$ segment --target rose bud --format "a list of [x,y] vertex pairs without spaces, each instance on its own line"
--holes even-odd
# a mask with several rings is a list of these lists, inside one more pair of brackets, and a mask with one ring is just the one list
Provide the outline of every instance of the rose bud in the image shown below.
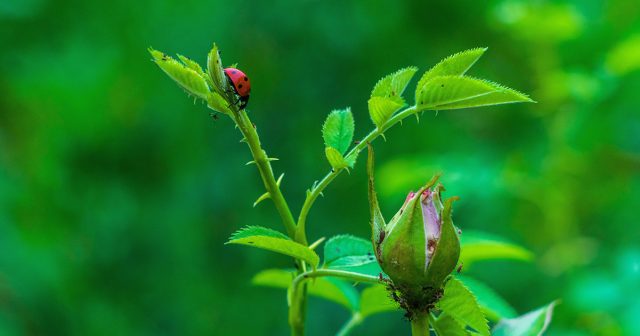
[[445,188],[440,184],[436,185],[437,176],[416,192],[409,193],[403,205],[389,223],[385,223],[379,208],[373,180],[373,151],[370,146],[368,164],[369,186],[369,196],[371,213],[372,241],[380,266],[393,282],[392,288],[400,293],[400,304],[410,312],[416,309],[429,309],[439,298],[444,281],[455,268],[458,262],[460,251],[459,239],[451,218],[452,204],[456,197],[451,198],[442,203],[441,193]]

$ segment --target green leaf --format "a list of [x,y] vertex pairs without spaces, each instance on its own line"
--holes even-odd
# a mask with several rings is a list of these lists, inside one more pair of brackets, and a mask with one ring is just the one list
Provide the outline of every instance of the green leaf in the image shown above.
[[[308,294],[319,297],[342,305],[351,311],[356,311],[359,306],[359,300],[357,291],[352,285],[338,279],[330,278],[317,278],[307,282]],[[278,269],[267,269],[255,275],[252,280],[253,285],[287,289],[296,275],[294,271]]]
[[290,240],[290,238],[283,233],[275,230],[264,227],[258,226],[247,226],[235,232],[234,232],[230,238],[230,240],[235,240],[255,236],[263,236],[283,239]]
[[350,235],[340,235],[332,238],[327,241],[324,246],[324,267],[333,269],[337,269],[375,276],[377,276],[382,272],[374,255],[372,245],[370,241]]
[[386,223],[380,210],[376,192],[375,190],[374,171],[374,165],[375,157],[373,148],[371,144],[368,144],[368,158],[367,163],[368,185],[368,194],[370,209],[370,218],[369,220],[372,234],[371,239],[373,246],[378,246],[382,240],[381,236],[385,229]]
[[467,331],[466,331],[464,326],[459,323],[450,315],[445,313],[441,313],[437,319],[432,319],[432,325],[437,335],[442,336],[465,336],[471,334]]
[[509,319],[504,319],[493,329],[493,335],[498,336],[533,336],[542,335],[547,328],[551,321],[553,312],[556,302],[553,302],[534,311],[528,313],[517,318]]
[[417,105],[422,109],[438,110],[457,109],[520,102],[534,102],[528,96],[515,90],[484,80],[462,76],[438,76],[429,80],[423,87],[419,89],[417,96]]
[[511,318],[517,316],[515,309],[505,300],[501,297],[492,289],[483,283],[471,278],[460,276],[456,276],[476,297],[486,316],[493,321],[497,321],[503,318]]
[[349,107],[342,110],[335,110],[330,113],[325,121],[322,131],[324,140],[326,147],[331,147],[337,150],[342,156],[350,146],[353,138],[354,130],[354,119]]
[[360,300],[361,312],[363,318],[369,316],[380,313],[399,310],[399,305],[391,299],[388,290],[382,285],[374,285],[369,287],[368,287],[362,291]]
[[386,76],[377,82],[371,94],[371,98],[376,97],[388,98],[393,101],[402,106],[404,102],[402,95],[406,87],[418,69],[415,67],[406,67],[408,68],[401,69],[391,74]]
[[208,55],[207,60],[207,73],[212,84],[213,84],[213,88],[220,96],[224,97],[228,94],[225,93],[230,89],[224,71],[222,62],[218,48],[216,44],[214,43],[212,48]]
[[419,92],[425,85],[428,81],[438,76],[463,76],[470,67],[483,55],[487,48],[476,48],[454,54],[444,59],[427,71],[425,73],[420,79],[416,88],[416,101],[418,101]]
[[231,239],[225,244],[237,244],[251,246],[279,253],[303,260],[311,264],[313,268],[316,268],[319,262],[319,257],[314,251],[303,245],[293,241],[283,234],[277,231],[262,227],[256,226],[250,226],[240,230],[232,235]]
[[503,259],[525,261],[533,261],[533,254],[529,251],[517,245],[506,241],[502,238],[481,232],[465,231],[461,236],[461,260],[465,268],[469,267],[477,261]]
[[[341,155],[339,151],[332,147],[325,147],[325,153],[326,157],[332,168],[336,170],[345,168],[350,167],[355,163],[355,159],[351,160],[346,159]],[[348,158],[354,158],[353,156]]]
[[228,104],[224,98],[214,91],[212,91],[209,95],[207,101],[209,107],[214,110],[223,113],[230,115],[231,115],[232,111],[228,109]]
[[165,73],[189,93],[199,98],[206,100],[210,92],[206,81],[199,73],[161,52],[150,48],[149,51],[153,58],[153,60]]
[[444,288],[444,294],[442,298],[438,303],[438,307],[445,313],[449,315],[460,324],[470,328],[481,335],[489,335],[489,328],[485,317],[474,295],[457,279],[453,277],[449,279]]
[[292,280],[295,278],[296,274],[294,271],[279,269],[268,269],[260,272],[255,275],[251,280],[254,285],[270,287],[287,289],[291,284]]
[[368,108],[370,116],[375,125],[380,129],[398,109],[402,107],[403,105],[389,98],[381,97],[371,97],[368,102]]
[[204,78],[206,75],[199,64],[185,56],[179,54],[177,55],[181,62],[183,63],[189,68],[195,71]]

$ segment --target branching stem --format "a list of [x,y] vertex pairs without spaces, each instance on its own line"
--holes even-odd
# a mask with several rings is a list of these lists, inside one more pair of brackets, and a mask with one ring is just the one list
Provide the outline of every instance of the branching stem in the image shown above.
[[[302,242],[306,242],[306,219],[311,208],[317,198],[323,191],[344,169],[335,169],[330,172],[308,193],[300,213],[297,224],[296,233],[296,240]],[[408,116],[418,112],[420,112],[416,106],[411,106],[392,116],[381,128],[376,128],[366,136],[344,156],[347,157],[354,155],[358,155],[367,145],[367,143],[373,142],[378,136],[382,135],[385,131]]]

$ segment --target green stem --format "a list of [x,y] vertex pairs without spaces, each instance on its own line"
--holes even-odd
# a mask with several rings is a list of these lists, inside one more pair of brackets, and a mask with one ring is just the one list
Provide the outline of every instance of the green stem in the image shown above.
[[306,288],[305,281],[313,278],[329,276],[344,278],[356,282],[362,282],[379,283],[380,279],[377,277],[346,271],[327,269],[316,269],[318,270],[305,272],[299,275],[292,281],[290,299],[291,297],[291,305],[289,311],[289,322],[292,328],[292,335],[304,335],[304,307],[301,307],[299,303],[301,294],[306,298]]
[[268,156],[261,146],[259,137],[255,129],[244,109],[234,113],[235,120],[249,147],[255,163],[257,166],[265,187],[271,198],[282,220],[288,234],[293,239],[295,239],[296,225],[292,214],[276,181]]
[[[300,213],[297,224],[296,236],[296,240],[306,242],[306,218],[313,204],[317,198],[322,192],[344,169],[335,169],[330,172],[308,193]],[[358,155],[367,145],[369,143],[373,142],[378,136],[382,135],[385,131],[408,116],[420,111],[416,106],[411,106],[394,115],[381,127],[375,129],[366,136],[344,156],[348,157],[352,155]]]
[[[276,181],[268,156],[261,146],[259,137],[253,124],[244,110],[234,110],[233,118],[244,137],[245,141],[248,145],[265,187],[271,198],[280,216],[288,234],[291,238],[295,240],[296,225],[293,216],[285,199]],[[296,317],[290,320],[292,335],[304,335],[304,327],[306,311],[307,294],[306,287],[303,287],[298,294],[293,300],[289,308],[289,315]],[[296,262],[300,273],[306,272],[306,264],[302,261],[296,258]],[[306,240],[297,242],[307,245]]]
[[335,336],[347,336],[352,330],[354,328],[362,323],[363,319],[362,315],[358,312],[354,312],[352,316],[347,322],[338,332]]
[[329,276],[334,277],[338,277],[357,282],[379,283],[381,282],[379,277],[366,275],[364,274],[347,271],[338,270],[330,269],[318,269],[314,271],[309,271],[298,275],[293,281],[291,285],[292,287],[292,296],[294,296],[296,292],[296,288],[303,282],[310,279],[320,277],[325,277]]
[[425,312],[417,313],[412,317],[411,324],[412,336],[430,336],[429,325],[429,312],[427,311]]

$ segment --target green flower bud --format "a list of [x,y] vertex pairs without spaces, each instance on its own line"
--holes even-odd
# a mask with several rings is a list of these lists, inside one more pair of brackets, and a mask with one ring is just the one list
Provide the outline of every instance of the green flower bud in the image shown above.
[[[383,232],[374,243],[382,269],[387,273],[394,282],[411,286],[429,286],[437,289],[449,273],[453,271],[456,266],[459,255],[459,245],[458,238],[451,220],[451,201],[447,202],[447,212],[441,200],[441,192],[443,188],[441,184],[431,188],[436,179],[418,191],[409,193],[403,206],[386,226]],[[443,245],[439,245],[443,238],[451,241]],[[448,222],[448,228],[442,225]],[[445,230],[450,234],[443,234]],[[435,257],[437,251],[439,258]]]
[[460,253],[460,245],[458,235],[451,219],[452,204],[457,198],[451,198],[443,202],[440,195],[445,188],[440,184],[436,185],[437,176],[416,192],[409,193],[403,205],[389,223],[385,223],[379,209],[373,181],[373,152],[370,147],[368,164],[369,182],[369,195],[371,206],[372,241],[380,266],[393,282],[393,288],[399,292],[402,298],[401,304],[406,310],[424,309],[434,304],[438,299],[444,282],[457,265]]

